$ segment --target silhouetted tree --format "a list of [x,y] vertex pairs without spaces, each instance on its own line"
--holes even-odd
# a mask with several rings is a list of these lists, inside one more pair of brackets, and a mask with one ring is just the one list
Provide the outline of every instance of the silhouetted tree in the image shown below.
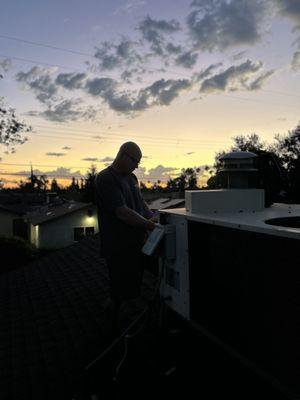
[[24,182],[22,179],[19,183],[19,188],[20,188],[22,192],[28,193],[39,192],[46,192],[49,181],[46,175],[42,175],[39,177],[33,174],[31,176],[27,178],[27,182]]
[[59,193],[61,190],[58,184],[56,179],[54,177],[51,182],[51,192],[54,192]]
[[288,194],[291,200],[298,202],[300,201],[300,123],[294,130],[288,132],[288,136],[280,136],[278,135],[275,137],[276,143],[274,147],[283,165],[287,172],[288,180]]
[[91,202],[95,204],[96,200],[95,199],[95,181],[97,174],[97,169],[96,167],[93,163],[87,172],[85,181],[84,192],[84,200],[88,202]]
[[3,102],[3,98],[0,97],[0,144],[5,145],[6,149],[5,153],[15,153],[15,146],[25,143],[27,141],[27,137],[24,137],[23,134],[32,130],[31,126],[28,126],[23,122],[18,119],[13,108],[8,108],[4,106]]
[[78,192],[79,190],[78,181],[76,184],[76,180],[75,177],[72,177],[72,179],[71,183],[67,188],[67,190],[73,193]]

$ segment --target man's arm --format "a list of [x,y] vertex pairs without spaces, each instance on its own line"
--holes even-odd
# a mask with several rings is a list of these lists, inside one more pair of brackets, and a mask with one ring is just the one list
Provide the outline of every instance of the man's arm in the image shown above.
[[126,206],[120,206],[122,207],[118,207],[115,211],[116,216],[121,220],[127,224],[138,227],[143,228],[141,229],[152,231],[156,226],[156,224],[152,221],[145,218],[133,210],[129,208]]

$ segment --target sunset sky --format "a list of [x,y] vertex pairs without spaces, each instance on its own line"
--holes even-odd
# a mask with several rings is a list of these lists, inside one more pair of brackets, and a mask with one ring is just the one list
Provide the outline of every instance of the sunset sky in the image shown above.
[[86,0],[53,0],[49,2],[38,0],[12,0],[1,7],[0,23],[0,94],[5,105],[15,108],[18,116],[32,126],[33,132],[28,135],[29,140],[8,155],[5,148],[1,148],[0,177],[7,187],[29,173],[30,161],[36,173],[61,178],[84,175],[93,161],[99,171],[110,163],[122,142],[129,140],[137,141],[145,155],[136,176],[143,180],[167,179],[170,174],[174,176],[184,167],[196,167],[213,164],[216,152],[230,147],[233,135],[257,133],[264,140],[271,142],[275,134],[285,134],[300,122],[300,0],[294,0]]

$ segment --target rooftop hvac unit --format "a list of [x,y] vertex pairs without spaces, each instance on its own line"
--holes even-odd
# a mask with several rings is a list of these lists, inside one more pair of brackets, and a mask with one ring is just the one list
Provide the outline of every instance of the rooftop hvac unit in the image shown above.
[[[275,204],[265,209],[263,189],[248,188],[242,175],[234,173],[234,188],[214,190],[185,191],[186,208],[160,211],[160,224],[168,226],[163,240],[165,245],[160,260],[160,265],[163,270],[161,289],[161,295],[172,310],[190,323],[196,323],[212,335],[269,374],[296,397],[300,395],[299,367],[300,363],[300,271],[299,264],[300,234],[300,205]],[[252,167],[246,164],[244,170],[253,172]],[[232,181],[231,176],[227,174],[227,181]]]

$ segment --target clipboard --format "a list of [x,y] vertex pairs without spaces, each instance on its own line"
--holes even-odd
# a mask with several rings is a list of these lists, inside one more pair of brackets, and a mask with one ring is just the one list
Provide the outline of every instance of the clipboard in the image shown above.
[[153,254],[158,245],[162,239],[165,233],[165,231],[163,227],[159,228],[158,227],[154,229],[149,236],[142,249],[142,252],[147,255],[150,256]]

